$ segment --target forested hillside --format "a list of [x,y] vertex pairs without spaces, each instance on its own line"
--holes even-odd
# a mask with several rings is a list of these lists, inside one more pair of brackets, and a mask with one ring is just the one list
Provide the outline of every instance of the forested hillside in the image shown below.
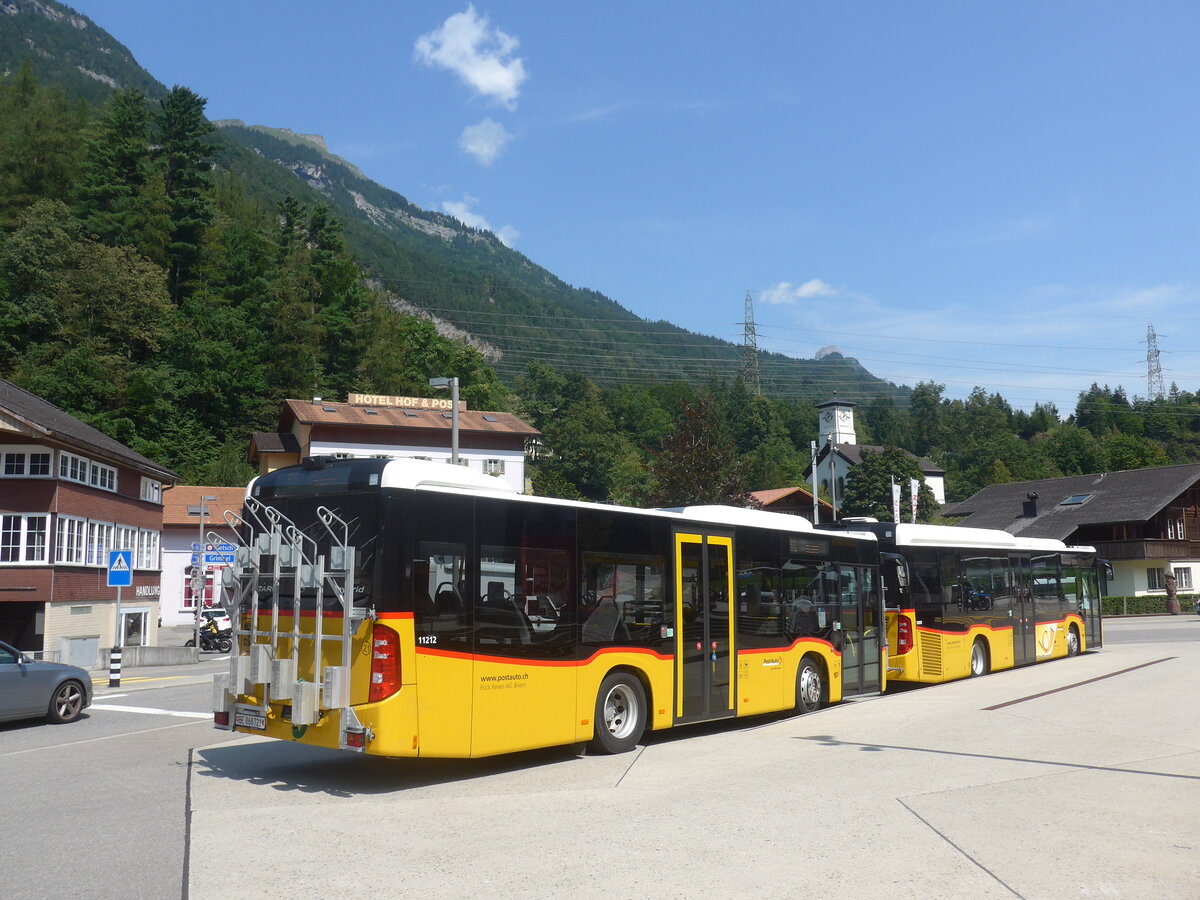
[[[743,366],[741,346],[658,321],[646,321],[597,291],[572,286],[501,242],[494,234],[469,227],[450,216],[417,207],[396,191],[368,180],[356,167],[282,128],[266,128],[229,120],[214,134],[214,161],[220,170],[239,176],[246,198],[271,209],[291,195],[306,205],[326,204],[341,222],[345,244],[371,282],[390,302],[436,317],[445,333],[470,336],[509,384],[536,358],[564,370],[578,369],[604,384],[625,383],[631,377],[651,381],[735,376]],[[114,88],[136,88],[155,101],[167,91],[136,63],[126,48],[86,18],[51,0],[12,0],[0,34],[0,67],[16,73],[23,59],[29,59],[40,82],[61,86],[70,98],[97,104]],[[850,399],[888,395],[903,398],[907,392],[870,374],[855,361],[837,356],[813,361],[764,352],[762,359],[763,382],[768,392],[817,397],[837,390]],[[728,301],[731,318],[741,313],[741,294],[732,291]]]
[[[643,320],[600,292],[573,287],[504,244],[493,233],[468,227],[450,216],[417,207],[400,194],[366,179],[357,169],[313,143],[282,131],[223,121],[220,134],[252,153],[243,157],[229,156],[224,163],[253,184],[272,187],[262,198],[277,201],[279,186],[261,169],[267,160],[319,194],[345,222],[346,241],[366,273],[390,298],[428,312],[473,336],[506,382],[523,373],[532,360],[544,361],[562,370],[578,369],[601,384],[619,384],[630,380],[665,381],[737,376],[743,365],[742,347],[682,329],[668,322]],[[889,395],[902,400],[907,392],[871,375],[855,361],[835,354],[821,360],[797,359],[773,353],[760,354],[763,386],[768,393],[819,398],[836,391],[853,400]],[[740,294],[729,297],[731,316],[741,312]]]
[[[948,400],[939,384],[922,383],[909,393],[873,378],[852,360],[805,361],[763,357],[765,396],[756,396],[735,377],[741,362],[738,348],[661,323],[647,323],[598,293],[573,288],[484,232],[414,206],[314,144],[289,133],[228,123],[219,131],[204,117],[205,100],[187,87],[165,88],[140,69],[120,44],[55,3],[10,0],[0,32],[0,91],[0,376],[33,391],[199,484],[239,484],[250,475],[244,461],[250,432],[273,429],[282,398],[348,393],[423,394],[429,376],[458,375],[472,407],[517,411],[545,433],[544,450],[532,469],[539,492],[660,505],[745,498],[746,491],[800,483],[818,427],[814,404],[834,393],[858,401],[859,442],[900,446],[945,466],[950,498],[962,498],[987,483],[1200,460],[1200,404],[1196,395],[1176,389],[1162,401],[1130,400],[1121,388],[1090,386],[1065,422],[1053,407],[1024,413],[981,387],[964,400]],[[432,319],[403,310],[431,313],[470,332],[471,341],[447,339]]]

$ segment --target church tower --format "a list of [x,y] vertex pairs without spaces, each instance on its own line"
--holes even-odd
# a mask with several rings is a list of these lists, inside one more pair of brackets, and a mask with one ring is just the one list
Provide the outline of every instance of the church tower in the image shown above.
[[857,444],[853,410],[855,405],[852,401],[839,399],[835,398],[816,405],[819,412],[819,422],[818,447],[827,443],[851,445]]

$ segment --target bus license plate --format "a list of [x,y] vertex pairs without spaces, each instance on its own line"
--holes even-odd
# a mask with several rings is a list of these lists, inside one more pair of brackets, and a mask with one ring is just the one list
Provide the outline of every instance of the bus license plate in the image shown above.
[[259,730],[265,730],[266,726],[266,720],[264,715],[258,713],[246,711],[236,711],[234,719],[235,727],[244,727]]

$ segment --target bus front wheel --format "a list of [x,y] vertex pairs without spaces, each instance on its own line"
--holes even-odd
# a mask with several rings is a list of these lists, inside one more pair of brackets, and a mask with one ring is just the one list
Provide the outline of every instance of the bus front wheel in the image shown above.
[[988,674],[989,670],[989,654],[985,643],[982,638],[977,638],[973,644],[971,652],[970,664],[972,677],[980,676]]
[[1067,640],[1067,656],[1072,657],[1077,656],[1080,652],[1081,643],[1079,632],[1073,624],[1068,631]]
[[647,723],[647,703],[644,689],[640,681],[630,673],[616,672],[608,675],[601,684],[597,698],[595,712],[595,736],[592,743],[594,749],[607,754],[623,753],[633,749],[641,738]]
[[819,710],[827,697],[822,667],[812,656],[806,656],[801,660],[797,674],[795,711],[800,714],[808,713]]

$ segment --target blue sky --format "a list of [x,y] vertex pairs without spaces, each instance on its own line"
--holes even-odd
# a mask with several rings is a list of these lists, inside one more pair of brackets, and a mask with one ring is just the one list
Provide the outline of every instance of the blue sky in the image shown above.
[[1065,415],[1093,380],[1146,395],[1146,326],[1157,329],[1166,383],[1200,390],[1200,167],[1199,4],[1184,2],[774,2],[494,2],[247,0],[180,4],[149,0],[76,0],[72,5],[112,33],[163,83],[187,85],[209,99],[208,115],[324,135],[330,148],[411,201],[483,225],[564,280],[606,294],[639,315],[740,342],[745,292],[753,292],[760,347],[807,358],[830,344],[898,384],[934,379],[955,397],[980,384],[1022,408],[1053,401]]

